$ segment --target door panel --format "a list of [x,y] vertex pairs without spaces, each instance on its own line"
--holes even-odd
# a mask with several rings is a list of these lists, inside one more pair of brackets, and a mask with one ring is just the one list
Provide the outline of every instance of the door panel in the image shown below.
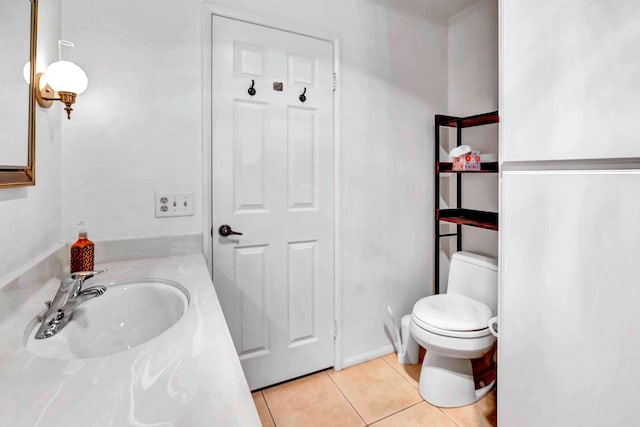
[[[234,198],[236,211],[266,209],[264,189],[265,185],[264,176],[265,111],[268,105],[267,103],[241,100],[234,100],[234,139],[233,143],[234,179]],[[252,126],[246,126],[248,122]]]
[[290,210],[316,208],[317,190],[317,164],[318,160],[316,127],[317,115],[315,110],[298,107],[289,107],[287,120],[288,124],[288,167],[289,171],[288,180],[288,194]]
[[269,348],[268,337],[268,332],[266,320],[267,307],[265,298],[266,294],[266,259],[268,244],[248,247],[235,247],[234,280],[240,291],[238,305],[234,311],[239,314],[237,322],[240,326],[236,331],[235,339],[237,351],[241,358],[246,358],[265,351]]
[[[333,366],[333,296],[334,284],[333,261],[334,246],[333,237],[333,49],[330,43],[312,38],[220,17],[213,16],[213,146],[213,215],[214,229],[225,223],[244,234],[225,237],[213,236],[213,272],[215,285],[250,387],[254,389]],[[252,97],[248,91],[253,79],[255,92]],[[304,92],[307,99],[303,103],[299,97]]]
[[315,286],[316,280],[316,266],[315,241],[305,242],[288,243],[288,282],[289,302],[288,306],[289,328],[289,347],[309,342],[309,340],[317,340],[315,316],[317,310],[315,298],[316,291]]
[[263,77],[263,69],[265,50],[260,46],[237,42],[234,42],[235,76],[258,77]]
[[288,56],[289,72],[288,77],[290,85],[295,85],[307,87],[312,87],[316,84],[317,64],[317,59],[295,54],[291,54]]

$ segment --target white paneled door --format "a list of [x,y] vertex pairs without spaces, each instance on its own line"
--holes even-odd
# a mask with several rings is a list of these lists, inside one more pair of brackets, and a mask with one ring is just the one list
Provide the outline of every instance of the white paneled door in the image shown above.
[[[251,390],[333,366],[334,238],[333,65],[333,45],[326,41],[213,15],[213,73],[212,77],[213,121],[213,280]],[[242,235],[222,236],[218,228],[225,224]]]

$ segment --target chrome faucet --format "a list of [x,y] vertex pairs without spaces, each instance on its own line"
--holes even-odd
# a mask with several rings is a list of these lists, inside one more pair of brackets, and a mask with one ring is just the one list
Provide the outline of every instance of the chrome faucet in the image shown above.
[[84,282],[95,275],[106,272],[106,270],[99,270],[97,271],[92,271],[71,273],[63,278],[59,287],[53,300],[45,303],[48,308],[42,319],[40,327],[35,336],[36,339],[42,339],[51,337],[55,335],[63,329],[71,319],[74,310],[81,304],[90,299],[100,296],[106,292],[106,286],[96,286],[83,289]]

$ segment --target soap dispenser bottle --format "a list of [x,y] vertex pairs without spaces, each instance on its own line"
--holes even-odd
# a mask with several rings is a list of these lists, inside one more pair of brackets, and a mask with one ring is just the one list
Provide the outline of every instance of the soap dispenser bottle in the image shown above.
[[88,234],[83,222],[78,223],[78,240],[71,246],[70,257],[70,272],[72,273],[82,271],[94,271],[94,243],[88,239]]

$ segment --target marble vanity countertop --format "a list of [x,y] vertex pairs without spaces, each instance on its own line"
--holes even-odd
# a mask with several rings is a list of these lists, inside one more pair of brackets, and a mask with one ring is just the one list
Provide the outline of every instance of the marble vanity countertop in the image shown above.
[[191,300],[186,313],[170,328],[155,338],[132,349],[101,357],[73,360],[49,359],[35,356],[26,349],[24,337],[28,323],[44,308],[43,302],[52,298],[59,284],[59,278],[52,279],[14,307],[0,307],[0,386],[0,426],[23,427],[98,427],[107,426],[168,427],[259,426],[260,422],[202,254],[106,263],[96,266],[110,271],[89,281],[86,286],[144,278],[160,278],[180,282],[189,292]]

